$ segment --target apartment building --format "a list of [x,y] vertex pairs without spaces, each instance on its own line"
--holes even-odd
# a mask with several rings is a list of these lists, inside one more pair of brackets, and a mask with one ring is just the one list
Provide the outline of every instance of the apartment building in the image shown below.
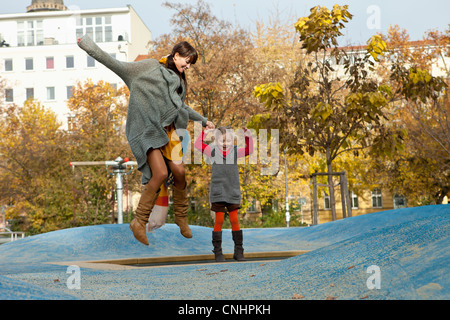
[[57,114],[65,129],[70,129],[71,115],[67,107],[67,99],[72,95],[72,89],[77,83],[91,79],[94,83],[103,80],[117,87],[124,86],[123,81],[111,71],[87,55],[77,44],[77,39],[85,34],[89,34],[100,47],[117,59],[123,61],[134,61],[138,55],[149,52],[148,44],[152,39],[152,34],[131,5],[117,8],[83,10],[78,8],[67,8],[61,0],[33,0],[25,13],[0,14],[0,75],[5,83],[0,96],[5,104],[12,103],[20,105],[32,96]]

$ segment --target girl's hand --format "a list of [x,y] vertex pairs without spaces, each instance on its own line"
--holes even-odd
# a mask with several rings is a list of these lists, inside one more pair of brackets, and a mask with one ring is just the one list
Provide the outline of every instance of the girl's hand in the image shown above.
[[211,129],[215,129],[215,127],[214,123],[210,122],[212,121],[207,121],[205,129],[206,128],[207,130]]
[[214,131],[216,129],[205,129],[204,132],[205,137],[210,133]]

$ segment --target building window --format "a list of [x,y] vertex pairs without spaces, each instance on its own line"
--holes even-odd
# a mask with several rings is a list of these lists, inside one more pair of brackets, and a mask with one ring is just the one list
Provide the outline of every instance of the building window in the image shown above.
[[32,70],[34,69],[33,58],[26,58],[25,61],[25,70]]
[[95,41],[98,42],[103,42],[103,27],[99,26],[101,27],[96,26],[98,27],[95,27]]
[[67,99],[70,99],[73,95],[73,86],[67,86],[66,89]]
[[46,69],[54,69],[54,57],[47,57],[46,60]]
[[5,89],[5,102],[14,102],[14,93],[13,89]]
[[395,194],[393,199],[394,205],[394,209],[405,208],[407,207],[407,204],[406,197],[405,197],[401,195]]
[[352,192],[351,198],[352,208],[353,209],[358,209],[359,207],[359,203],[358,196],[354,193]]
[[111,42],[113,41],[112,30],[112,26],[105,26],[105,42]]
[[382,194],[380,189],[376,189],[372,190],[372,208],[382,208]]
[[66,68],[74,68],[74,57],[72,56],[66,56]]
[[330,210],[331,208],[330,197],[324,190],[324,209],[326,210]]
[[34,97],[34,88],[26,88],[26,97],[27,101],[29,99],[33,99]]
[[13,71],[13,60],[11,59],[5,59],[4,61],[5,71]]
[[25,27],[24,26],[24,22],[22,21],[18,21],[17,24],[17,31],[18,29],[17,36],[17,40],[18,46],[25,46],[25,38],[24,31]]
[[47,87],[47,100],[55,100],[55,88],[53,87]]
[[87,67],[95,67],[95,59],[90,56],[87,56]]
[[251,200],[251,204],[249,208],[248,207],[248,212],[256,212],[256,201],[257,200],[253,199]]
[[72,132],[76,130],[76,120],[75,116],[69,116],[67,117],[68,131],[71,132]]
[[43,25],[43,20],[32,20],[30,21],[17,21],[17,40],[18,46],[29,46],[42,45],[44,44]]
[[82,28],[77,28],[76,31],[76,39],[79,39],[83,37],[84,33]]
[[96,17],[81,17],[77,19],[76,24],[76,39],[80,38],[86,34],[90,36],[96,42],[113,42],[111,16],[98,16]]

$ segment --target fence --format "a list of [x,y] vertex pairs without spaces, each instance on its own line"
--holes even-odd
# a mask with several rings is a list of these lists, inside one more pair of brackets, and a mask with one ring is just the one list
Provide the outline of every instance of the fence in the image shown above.
[[0,227],[0,243],[11,242],[16,240],[20,238],[24,238],[25,236],[25,232],[20,232],[12,231],[9,229],[4,227]]
[[[350,217],[352,216],[352,212],[351,205],[348,188],[348,184],[345,172],[335,172],[331,173],[312,173],[313,187],[313,223],[314,225],[318,224],[318,214],[317,191],[317,186],[329,187],[329,184],[321,184],[317,182],[317,176],[328,176],[330,175],[335,176],[339,176],[340,181],[335,187],[340,185],[341,193],[342,210],[343,214],[343,218]],[[337,219],[334,215],[332,218],[333,221]]]

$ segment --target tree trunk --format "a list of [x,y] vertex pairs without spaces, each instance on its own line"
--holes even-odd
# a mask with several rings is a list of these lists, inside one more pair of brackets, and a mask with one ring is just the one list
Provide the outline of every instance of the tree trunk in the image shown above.
[[330,174],[333,173],[332,164],[332,162],[329,148],[327,148],[326,156],[327,160],[327,164],[328,182],[329,187],[330,205],[332,216],[332,221],[336,221],[336,213],[335,200],[334,189],[333,176]]

